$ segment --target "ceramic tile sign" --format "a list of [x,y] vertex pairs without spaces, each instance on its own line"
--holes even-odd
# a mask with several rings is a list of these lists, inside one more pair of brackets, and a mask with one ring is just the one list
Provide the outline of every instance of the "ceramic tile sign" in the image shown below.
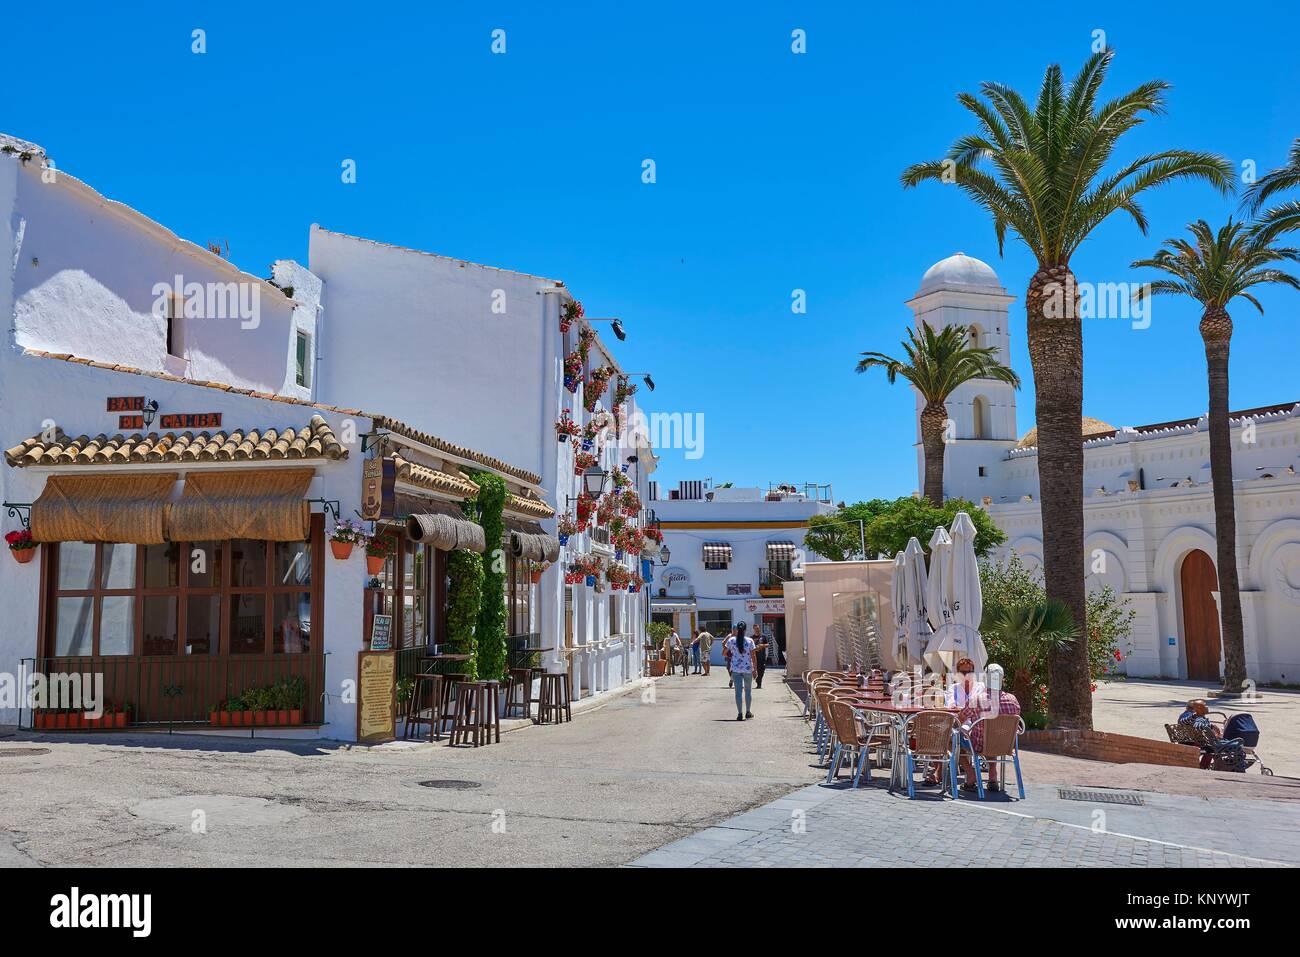
[[372,619],[372,626],[370,640],[370,651],[386,651],[391,650],[391,637],[392,615],[375,614]]

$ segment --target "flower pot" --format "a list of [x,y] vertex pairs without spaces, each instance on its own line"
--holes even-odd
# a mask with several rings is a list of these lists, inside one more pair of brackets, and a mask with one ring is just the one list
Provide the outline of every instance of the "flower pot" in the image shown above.
[[586,575],[585,578],[585,583],[587,587],[593,587],[596,583],[596,579],[594,575]]
[[338,560],[345,560],[349,558],[354,547],[354,542],[349,542],[331,541],[330,546],[334,558]]
[[666,671],[667,662],[663,660],[655,660],[650,662],[650,677],[663,677]]
[[591,451],[594,445],[593,440],[585,438],[581,440],[581,449],[584,451]]
[[539,570],[535,570],[531,572],[531,580],[533,584],[540,584],[542,577],[543,572]]
[[382,572],[385,562],[385,557],[381,556],[367,555],[367,572],[372,576],[377,576]]
[[559,534],[558,539],[559,543],[562,547],[567,545],[570,536],[566,534]]
[[622,549],[615,549],[615,559],[619,561],[623,559],[624,555]]
[[32,561],[36,552],[36,548],[28,548],[26,549],[11,549],[11,553],[16,561],[20,564],[26,564]]

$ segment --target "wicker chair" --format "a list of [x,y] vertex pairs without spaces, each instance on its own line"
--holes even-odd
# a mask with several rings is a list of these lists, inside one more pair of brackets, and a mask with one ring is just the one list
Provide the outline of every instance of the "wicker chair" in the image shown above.
[[[979,718],[971,725],[971,729],[962,734],[961,745],[963,749],[969,750],[974,768],[978,796],[981,801],[985,796],[983,770],[996,763],[1001,771],[1002,787],[1006,786],[1006,767],[1009,762],[1014,766],[1020,800],[1025,798],[1023,779],[1018,757],[1018,738],[1025,730],[1023,719],[1015,714],[1003,714],[992,717]],[[983,742],[980,751],[976,752],[972,739],[972,733],[977,725],[982,728]]]
[[905,723],[901,732],[909,798],[915,798],[915,787],[914,776],[917,764],[940,763],[942,776],[950,793],[956,799],[957,757],[954,747],[955,733],[959,727],[956,716],[948,711],[921,711],[909,717]]
[[813,685],[816,680],[828,674],[826,670],[811,670],[803,673],[802,677],[804,686],[806,691],[803,714],[806,719],[813,719],[814,703],[812,691]]
[[814,686],[813,693],[815,722],[813,733],[814,742],[817,747],[819,765],[829,752],[829,748],[832,731],[828,709],[829,696],[834,686],[834,681],[818,681]]

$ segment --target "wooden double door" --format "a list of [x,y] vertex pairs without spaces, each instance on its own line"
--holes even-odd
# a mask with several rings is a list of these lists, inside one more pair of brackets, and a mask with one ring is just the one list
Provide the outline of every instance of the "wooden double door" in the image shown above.
[[1183,560],[1180,573],[1183,633],[1188,680],[1216,681],[1220,678],[1221,642],[1219,611],[1215,596],[1218,589],[1217,574],[1213,561],[1205,551],[1193,550]]

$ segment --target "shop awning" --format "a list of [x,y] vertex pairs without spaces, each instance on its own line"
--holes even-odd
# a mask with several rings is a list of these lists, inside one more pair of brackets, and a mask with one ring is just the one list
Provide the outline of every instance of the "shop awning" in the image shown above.
[[708,563],[730,563],[732,559],[732,547],[729,543],[721,542],[703,542],[703,562]]
[[796,546],[792,541],[771,541],[766,544],[766,553],[768,561],[794,561]]
[[436,549],[447,551],[462,549],[481,554],[486,550],[485,539],[482,527],[464,517],[459,507],[451,504],[430,501],[421,505],[420,511],[409,514],[406,523],[406,533],[413,541],[422,542]]
[[178,477],[177,472],[164,473],[49,475],[44,489],[32,506],[30,520],[33,538],[40,542],[81,541],[147,544],[162,544],[167,538],[167,499]]
[[553,562],[557,560],[560,554],[560,545],[558,539],[545,533],[533,534],[522,532],[511,532],[511,547],[513,554],[519,557],[536,561],[546,561]]
[[172,541],[206,541],[232,539],[262,539],[280,541],[300,541],[308,538],[310,519],[309,504],[305,498],[314,473],[312,469],[248,469],[192,472],[187,475],[181,499],[171,507],[168,536]]

